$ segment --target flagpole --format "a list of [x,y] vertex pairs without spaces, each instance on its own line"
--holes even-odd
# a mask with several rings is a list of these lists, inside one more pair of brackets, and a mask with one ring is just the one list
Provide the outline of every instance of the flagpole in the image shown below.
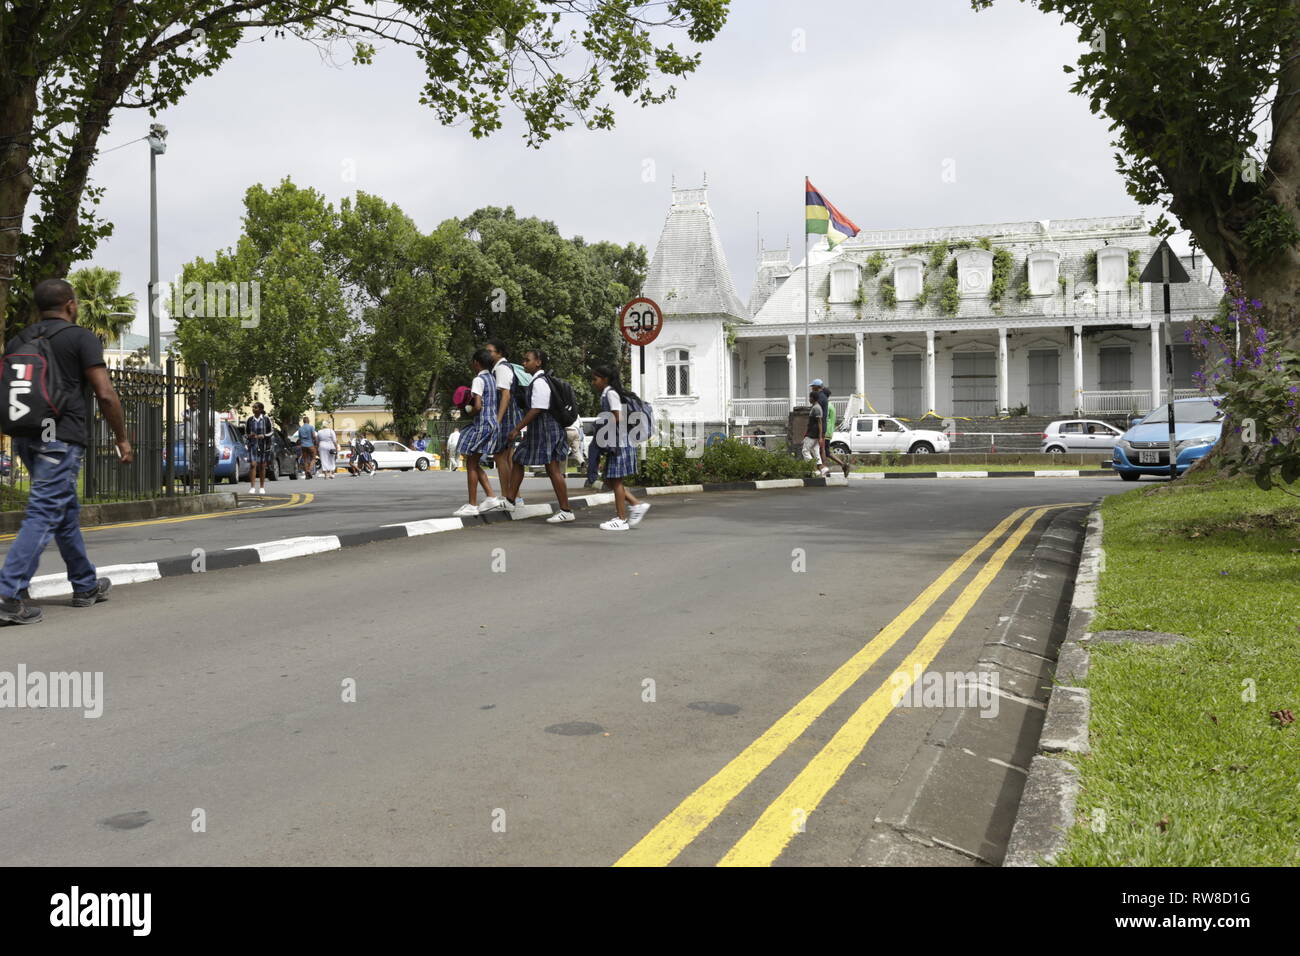
[[[805,334],[804,338],[805,368],[805,379],[811,382],[810,349],[809,339],[810,333],[809,325],[810,305],[810,281],[811,263],[808,240],[807,225],[805,231]],[[810,182],[809,178],[805,177],[806,190]]]

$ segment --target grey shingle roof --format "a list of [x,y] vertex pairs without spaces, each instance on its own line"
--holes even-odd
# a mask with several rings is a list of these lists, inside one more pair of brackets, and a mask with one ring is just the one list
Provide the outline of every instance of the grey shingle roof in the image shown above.
[[[942,239],[951,242],[989,238],[993,249],[1005,248],[1013,255],[1008,287],[997,311],[987,297],[963,298],[956,317],[971,318],[995,315],[1012,321],[1017,315],[1042,315],[1043,296],[1019,301],[1016,293],[1025,276],[1027,257],[1032,252],[1051,251],[1060,254],[1060,275],[1075,284],[1094,281],[1088,255],[1108,245],[1139,251],[1139,271],[1159,244],[1139,215],[1048,221],[1045,231],[1039,222],[1018,222],[924,229],[863,232],[828,252],[823,241],[816,242],[811,258],[811,322],[860,319],[864,322],[915,319],[931,320],[941,326],[950,316],[942,310],[937,287],[946,273],[954,253],[950,251],[938,273],[924,265],[923,284],[931,290],[924,305],[903,301],[890,308],[881,301],[880,281],[891,274],[896,261],[907,256],[928,260],[927,252],[907,252],[907,248]],[[804,263],[798,264],[790,278],[774,291],[753,318],[755,325],[803,322]],[[864,278],[867,258],[878,251],[886,260],[880,273],[864,282],[865,300],[861,307],[853,303],[828,303],[830,268],[846,261],[857,265]],[[1191,310],[1208,316],[1216,307],[1222,290],[1201,280],[1204,255],[1198,255],[1192,283],[1171,287],[1171,307],[1175,312]],[[1158,285],[1152,292],[1151,307],[1159,312],[1161,304]]]
[[642,294],[656,301],[668,316],[723,315],[746,321],[749,313],[737,294],[704,189],[674,188],[672,204],[648,271]]

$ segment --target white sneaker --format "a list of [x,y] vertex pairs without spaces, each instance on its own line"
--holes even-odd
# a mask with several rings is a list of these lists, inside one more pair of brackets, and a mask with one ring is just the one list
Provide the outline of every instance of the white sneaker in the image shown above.
[[498,498],[499,505],[502,510],[513,513],[516,509],[517,503],[513,503],[505,498]]
[[504,498],[494,497],[486,498],[483,503],[478,506],[477,512],[481,514],[501,509],[504,502]]
[[575,521],[576,518],[572,511],[560,511],[546,519],[547,523],[562,523]]
[[629,507],[629,515],[627,523],[630,527],[634,527],[638,525],[644,517],[646,513],[651,507],[649,503],[644,503]]
[[524,507],[526,503],[524,499],[520,496],[521,497],[517,497],[514,503],[515,507]]
[[629,524],[621,518],[615,517],[601,524],[600,527],[602,530],[613,531],[623,531],[630,530]]
[[257,487],[250,485],[249,494],[251,495],[255,495],[259,493]]
[[477,505],[467,504],[463,505],[453,513],[453,516],[465,517],[476,516],[480,513]]

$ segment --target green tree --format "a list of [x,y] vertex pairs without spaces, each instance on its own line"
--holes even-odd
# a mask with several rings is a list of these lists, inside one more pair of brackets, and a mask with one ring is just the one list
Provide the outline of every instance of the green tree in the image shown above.
[[[1088,48],[1066,72],[1076,76],[1071,91],[1088,97],[1092,112],[1105,114],[1116,134],[1117,164],[1131,195],[1141,204],[1167,208],[1192,235],[1222,274],[1236,274],[1247,298],[1261,301],[1265,326],[1277,336],[1279,348],[1300,347],[1300,104],[1300,0],[1165,0],[1157,5],[1143,0],[1030,0],[1036,7],[1075,27]],[[1239,455],[1241,441],[1225,428],[1222,455]],[[1163,215],[1154,230],[1168,234],[1173,228]],[[994,0],[971,0],[975,10],[989,7]]]
[[[151,115],[178,102],[193,82],[223,66],[240,42],[292,35],[327,49],[346,48],[355,64],[371,64],[378,45],[414,48],[424,63],[426,78],[418,97],[445,126],[467,121],[472,135],[479,138],[501,128],[503,111],[514,108],[524,119],[526,141],[533,147],[573,124],[602,130],[614,126],[613,109],[604,98],[611,90],[642,106],[663,102],[676,92],[661,79],[690,75],[701,58],[658,40],[661,30],[680,31],[695,45],[713,40],[725,21],[729,0],[674,0],[667,4],[626,0],[396,0],[390,5],[322,0],[167,0],[143,4],[117,0],[9,0],[0,7],[0,315],[7,323],[27,321],[29,288],[36,279],[64,275],[75,261],[87,260],[112,227],[94,214],[102,191],[90,185],[90,173],[103,136],[121,109],[143,110]],[[32,196],[38,205],[25,232],[21,226]]]
[[121,276],[119,272],[100,267],[90,266],[72,272],[68,278],[76,293],[79,303],[78,324],[90,329],[105,344],[114,341],[132,326],[138,302],[133,294],[120,294],[119,289]]
[[[217,378],[219,404],[234,405],[248,401],[255,381],[264,381],[270,393],[270,410],[281,426],[290,429],[313,399],[313,386],[320,380],[344,380],[355,373],[355,343],[360,324],[347,308],[339,279],[327,266],[322,242],[333,227],[334,211],[315,190],[297,188],[287,178],[270,192],[259,184],[246,191],[244,231],[234,250],[218,253],[211,264],[199,259],[183,268],[182,311],[175,315],[179,349],[191,368],[206,360]],[[206,299],[191,293],[191,282],[257,283],[260,311],[252,317],[213,314]]]

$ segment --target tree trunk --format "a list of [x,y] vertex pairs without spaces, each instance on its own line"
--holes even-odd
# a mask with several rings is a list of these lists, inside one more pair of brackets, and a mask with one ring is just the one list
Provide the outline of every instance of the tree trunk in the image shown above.
[[[29,167],[29,159],[37,104],[35,76],[14,76],[0,93],[0,343],[7,341],[9,333],[7,320],[17,263],[24,212],[35,183]],[[0,49],[0,56],[8,57],[14,51],[11,45]],[[15,296],[20,300],[26,300],[25,290]]]

